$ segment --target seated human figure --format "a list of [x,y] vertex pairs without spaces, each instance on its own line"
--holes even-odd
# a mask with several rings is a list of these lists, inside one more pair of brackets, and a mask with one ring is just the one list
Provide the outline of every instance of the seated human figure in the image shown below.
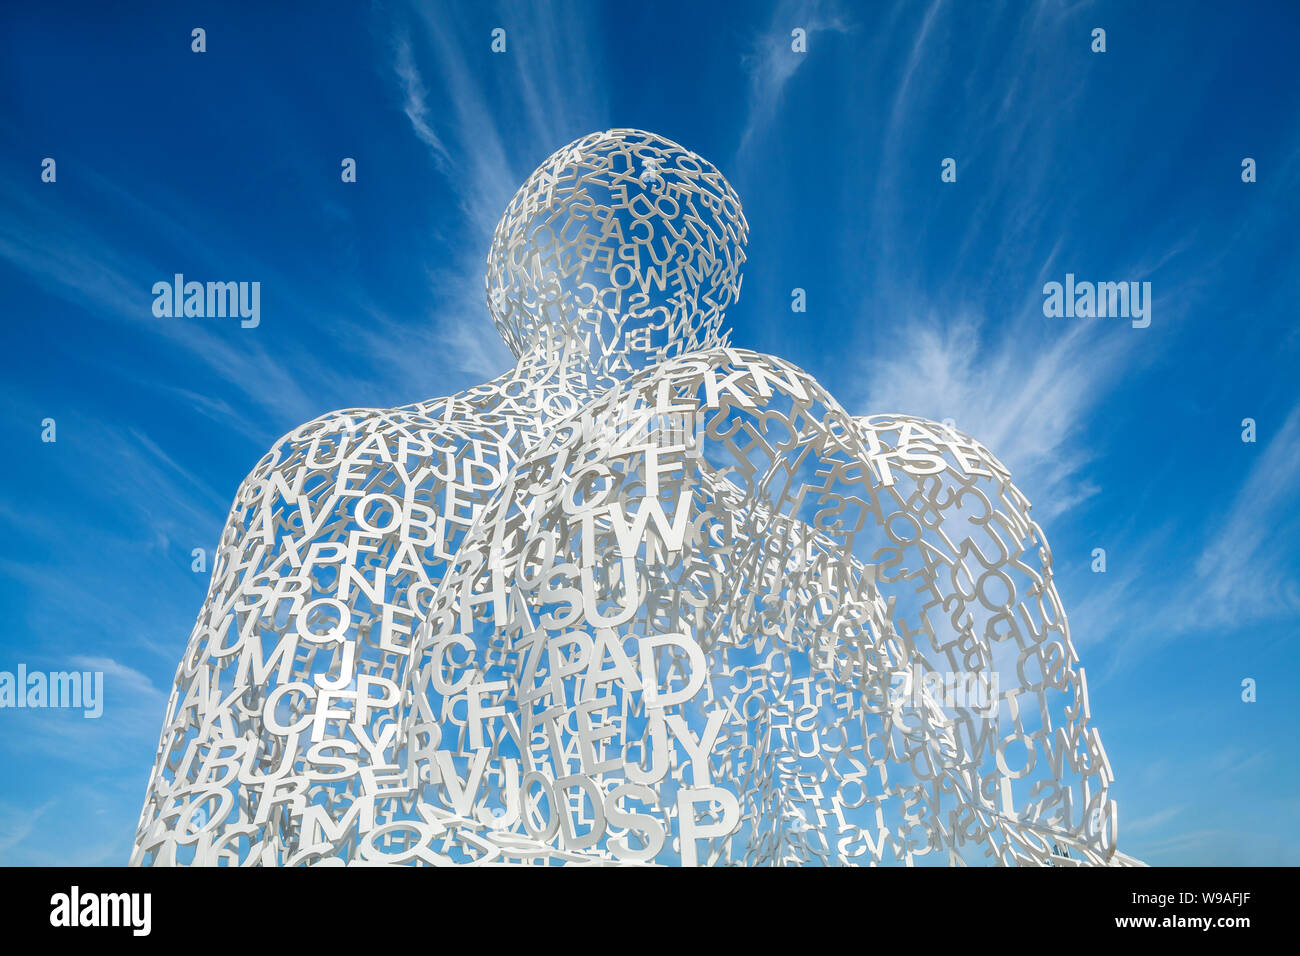
[[739,296],[747,228],[737,196],[714,166],[675,143],[639,130],[613,130],[584,137],[553,155],[523,184],[499,223],[487,264],[488,310],[519,364],[500,378],[456,395],[390,410],[354,409],[329,414],[283,437],[238,489],[205,601],[176,677],[131,861],[137,864],[337,863],[1062,864],[1121,862],[1108,767],[1053,578],[1048,544],[1006,469],[984,446],[949,426],[900,414],[854,418],[807,373],[777,358],[730,347],[724,312]]

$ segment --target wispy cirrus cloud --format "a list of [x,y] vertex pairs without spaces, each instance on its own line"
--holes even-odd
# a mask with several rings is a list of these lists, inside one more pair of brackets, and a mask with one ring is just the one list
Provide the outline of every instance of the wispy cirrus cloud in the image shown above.
[[[421,250],[435,306],[427,348],[392,350],[390,341],[408,339],[411,332],[382,319],[371,346],[393,353],[393,362],[410,361],[411,354],[438,355],[480,381],[504,371],[514,362],[489,319],[484,292],[484,265],[497,222],[520,184],[548,155],[574,139],[608,125],[605,97],[600,81],[600,47],[589,32],[581,4],[559,3],[499,9],[498,21],[507,32],[508,55],[489,54],[493,82],[488,84],[471,51],[487,51],[488,37],[474,30],[464,9],[434,11],[418,3],[394,17],[386,39],[405,112],[414,135],[428,147],[435,168],[454,185],[460,221],[448,223],[445,211],[438,210],[439,230],[456,233],[458,241]],[[516,101],[526,107],[522,113],[509,107]]]
[[1173,545],[1166,534],[1142,543],[1129,562],[1131,571],[1111,581],[1084,610],[1097,629],[1116,638],[1110,673],[1180,637],[1236,628],[1267,620],[1285,620],[1300,617],[1300,581],[1294,572],[1300,529],[1300,515],[1293,504],[1300,496],[1300,408],[1297,404],[1261,448],[1258,457],[1224,507],[1207,506],[1202,523],[1191,530],[1192,571],[1173,580],[1166,580],[1167,556]]
[[1293,550],[1300,521],[1295,504],[1300,495],[1300,405],[1296,405],[1266,442],[1226,513],[1215,520],[1216,530],[1200,553],[1195,566],[1197,600],[1191,604],[1188,620],[1222,624],[1246,614],[1300,614],[1300,583],[1287,573],[1287,555]]
[[932,314],[909,317],[889,347],[865,361],[865,393],[855,408],[861,414],[901,412],[954,422],[957,428],[982,442],[1009,467],[1017,484],[1034,501],[1034,514],[1041,522],[1060,514],[1095,494],[1098,489],[1084,472],[1091,455],[1081,436],[1090,414],[1121,372],[1125,343],[1114,339],[1094,343],[1091,361],[1080,362],[1078,350],[1091,333],[1083,326],[1075,326],[1060,337],[1026,348],[1026,340],[998,329],[977,315],[942,321]]
[[409,38],[405,33],[394,37],[394,70],[401,84],[404,96],[403,111],[408,119],[415,134],[429,149],[431,157],[438,168],[445,171],[449,166],[451,160],[446,148],[429,123],[429,112],[426,100],[427,92],[422,78],[413,61]]
[[1127,836],[1138,835],[1152,831],[1157,830],[1174,819],[1185,809],[1187,805],[1174,805],[1135,820],[1125,822],[1124,831]]
[[[0,192],[25,216],[0,220],[0,260],[46,292],[93,315],[121,322],[133,335],[163,341],[237,389],[250,407],[277,419],[285,410],[309,419],[321,411],[300,383],[298,370],[312,362],[311,355],[296,355],[295,369],[265,346],[256,330],[233,330],[181,318],[160,319],[152,316],[152,284],[159,279],[171,280],[175,261],[199,253],[223,279],[232,271],[254,276],[271,288],[290,289],[294,283],[271,276],[264,264],[253,264],[245,254],[216,250],[210,240],[194,240],[186,222],[163,211],[160,204],[146,202],[88,168],[81,173],[87,193],[129,222],[143,216],[156,230],[157,245],[150,252],[126,251],[92,217],[69,215],[61,205],[37,202],[29,192],[17,187],[18,175],[0,175]],[[246,430],[249,423],[232,414],[231,422]]]
[[746,153],[771,125],[781,106],[786,86],[805,62],[807,54],[792,49],[792,30],[803,29],[810,49],[818,34],[850,32],[852,26],[846,15],[831,0],[780,0],[767,27],[753,38],[751,49],[742,60],[749,78],[749,93],[746,112],[746,120],[737,149],[737,155]]
[[0,805],[0,862],[7,861],[11,850],[28,838],[54,803],[51,799],[33,808],[22,808]]
[[[59,443],[49,447],[77,462],[63,478],[62,492],[74,504],[74,519],[10,503],[0,504],[0,524],[11,542],[42,542],[34,553],[0,556],[0,576],[19,586],[23,599],[10,607],[11,618],[46,636],[41,653],[62,661],[73,654],[99,656],[143,649],[171,662],[192,621],[191,600],[200,599],[201,577],[190,570],[193,548],[203,548],[210,559],[214,553],[233,489],[219,492],[182,466],[144,432],[134,427],[79,416],[62,419]],[[126,569],[155,566],[150,583],[135,582],[141,593],[154,594],[149,600],[125,600],[117,578]],[[34,413],[20,405],[17,415],[30,419]],[[160,573],[155,562],[165,565],[166,576]]]

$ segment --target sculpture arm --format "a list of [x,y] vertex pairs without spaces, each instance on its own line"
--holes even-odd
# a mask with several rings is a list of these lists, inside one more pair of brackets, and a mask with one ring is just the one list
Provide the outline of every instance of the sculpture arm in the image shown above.
[[[710,851],[718,860],[772,861],[785,851],[767,839],[772,814],[805,805],[834,844],[820,846],[820,857],[911,860],[932,852],[1009,862],[1052,855],[1036,831],[1061,830],[1050,781],[1027,793],[1006,750],[1035,731],[1022,706],[1028,694],[1073,685],[1056,669],[1047,683],[1024,672],[999,696],[993,721],[974,724],[969,700],[950,708],[925,675],[990,675],[1006,663],[988,634],[967,624],[947,591],[926,597],[922,585],[939,577],[929,565],[914,573],[898,545],[909,541],[927,557],[955,527],[972,492],[947,490],[913,436],[892,446],[848,416],[807,375],[770,357],[721,349],[672,362],[598,403],[524,458],[479,520],[434,600],[417,647],[408,723],[410,752],[431,801],[467,800],[463,774],[490,773],[499,798],[513,775],[539,774],[553,786],[583,777],[611,798],[617,780],[651,782],[670,837],[681,839],[683,805],[671,803],[672,785],[725,781],[738,792],[734,806],[708,786],[703,789],[735,831]],[[579,712],[594,694],[622,712],[618,757],[602,760],[583,748]],[[649,648],[668,652],[663,665],[692,676],[670,705],[646,697]],[[1073,659],[1071,650],[1042,636],[1031,643],[1048,663]],[[661,729],[660,721],[712,743],[696,751]],[[943,532],[913,533],[914,512]],[[694,442],[670,433],[685,421],[695,424]],[[569,849],[601,848],[604,829]],[[1077,742],[1083,712],[1062,728]],[[1016,658],[1022,672],[1039,658],[1032,649]],[[596,659],[626,665],[593,675]],[[509,810],[505,819],[524,827],[527,813]],[[698,658],[675,643],[683,636],[702,653]],[[940,622],[935,607],[958,615]],[[921,686],[900,696],[909,678]]]
[[[868,555],[880,582],[897,597],[892,617],[895,630],[937,673],[953,677],[939,689],[960,744],[960,758],[949,775],[949,826],[952,832],[989,834],[987,852],[1000,862],[1046,862],[1055,855],[1098,864],[1109,860],[1116,846],[1116,811],[1108,792],[1112,776],[1097,730],[1090,722],[1086,684],[1053,575],[1052,556],[1042,529],[1030,516],[1030,503],[1013,483],[1006,467],[982,444],[946,425],[908,416],[878,415],[856,421],[881,484],[874,518],[886,539]],[[972,691],[989,706],[969,706]]]
[[422,567],[408,568],[387,510],[404,508],[409,522],[421,521],[416,511],[431,494],[416,487],[429,482],[391,459],[420,441],[421,418],[404,416],[408,429],[393,435],[395,414],[368,409],[336,411],[299,428],[280,439],[239,485],[216,551],[208,590],[174,679],[132,855],[132,863],[246,862],[250,855],[276,864],[290,860],[298,850],[302,819],[312,803],[338,813],[356,802],[362,766],[380,772],[384,763],[383,710],[395,704],[404,648],[383,646],[428,582]]

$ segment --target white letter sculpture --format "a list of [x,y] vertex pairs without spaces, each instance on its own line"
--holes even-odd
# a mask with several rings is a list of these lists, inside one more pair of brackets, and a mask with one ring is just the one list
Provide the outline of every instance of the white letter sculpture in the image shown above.
[[206,599],[177,673],[130,862],[144,865],[327,864],[1093,864],[1121,862],[1109,771],[1041,532],[1004,466],[980,443],[946,425],[899,414],[854,418],[805,371],[774,357],[730,347],[723,314],[739,295],[747,227],[737,196],[715,167],[672,141],[622,128],[587,136],[558,151],[528,178],[501,218],[488,259],[486,297],[495,325],[520,361],[508,374],[453,396],[392,409],[343,409],[284,436],[243,481],[224,530]]

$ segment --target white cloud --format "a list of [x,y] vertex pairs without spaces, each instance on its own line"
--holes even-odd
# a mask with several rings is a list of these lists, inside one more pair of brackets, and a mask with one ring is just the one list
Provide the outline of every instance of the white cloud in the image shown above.
[[137,695],[148,698],[161,699],[163,695],[143,673],[108,657],[98,656],[72,656],[71,661],[75,668],[85,671],[102,672],[107,680],[111,680],[119,691],[124,691],[133,696]]
[[1039,522],[1060,514],[1096,493],[1098,488],[1083,472],[1092,454],[1080,437],[1088,418],[1119,372],[1124,346],[1113,338],[1092,340],[1084,326],[1071,326],[1059,337],[1043,343],[1008,326],[991,328],[984,319],[969,314],[943,322],[932,316],[906,320],[879,354],[866,361],[864,397],[854,407],[858,414],[902,413],[955,421],[956,427],[985,444],[1011,471],[1014,482],[1030,497]]
[[746,124],[736,152],[744,153],[772,122],[780,106],[786,86],[810,54],[793,52],[791,31],[796,28],[805,29],[810,52],[817,34],[828,32],[845,33],[851,29],[844,17],[829,4],[810,0],[783,0],[777,7],[767,28],[754,39],[752,50],[743,58],[750,82]]
[[32,832],[37,824],[54,802],[50,800],[34,808],[17,809],[10,807],[0,808],[0,861],[12,849],[23,842]]
[[[579,136],[607,126],[598,47],[581,26],[589,21],[577,4],[563,3],[513,9],[508,32],[509,55],[495,57],[487,77],[471,60],[463,40],[470,27],[457,10],[434,12],[423,6],[413,7],[409,17],[421,28],[411,35],[405,27],[394,27],[390,40],[405,110],[416,136],[429,146],[437,169],[447,177],[460,203],[461,223],[448,223],[445,209],[430,211],[440,230],[457,234],[457,242],[429,249],[426,269],[437,310],[425,332],[374,313],[375,334],[364,336],[370,347],[398,367],[436,362],[482,381],[505,371],[514,362],[491,322],[485,301],[483,277],[492,234],[511,197],[527,175],[551,153]],[[523,119],[504,122],[498,103],[521,100]],[[482,34],[484,53],[489,39]]]
[[1222,623],[1250,615],[1300,612],[1300,587],[1285,574],[1294,542],[1289,533],[1297,525],[1295,503],[1300,487],[1300,405],[1296,406],[1261,451],[1227,512],[1217,522],[1218,529],[1202,551],[1196,563],[1195,601],[1191,605],[1191,617],[1209,623]]
[[1123,824],[1122,829],[1123,834],[1127,836],[1139,834],[1157,829],[1174,818],[1185,809],[1185,805],[1176,805],[1164,809],[1144,817]]
[[404,98],[403,109],[417,137],[429,147],[431,156],[438,167],[445,170],[450,163],[450,157],[441,140],[429,124],[426,97],[427,93],[423,80],[413,62],[409,39],[406,35],[399,35],[395,41],[395,56],[394,69],[403,86]]
[[1181,636],[1223,629],[1235,631],[1256,621],[1293,618],[1300,614],[1300,584],[1293,572],[1300,518],[1293,504],[1300,493],[1300,408],[1298,404],[1258,453],[1258,458],[1224,508],[1204,507],[1205,521],[1210,529],[1195,554],[1191,575],[1184,573],[1181,560],[1173,568],[1184,576],[1169,580],[1170,554],[1176,549],[1196,549],[1198,529],[1178,529],[1186,536],[1181,544],[1173,539],[1173,527],[1150,530],[1131,550],[1124,563],[1129,570],[1116,578],[1110,575],[1071,616],[1074,622],[1085,621],[1090,638],[1115,637],[1116,643],[1107,673],[1115,673],[1140,653],[1148,653]]

